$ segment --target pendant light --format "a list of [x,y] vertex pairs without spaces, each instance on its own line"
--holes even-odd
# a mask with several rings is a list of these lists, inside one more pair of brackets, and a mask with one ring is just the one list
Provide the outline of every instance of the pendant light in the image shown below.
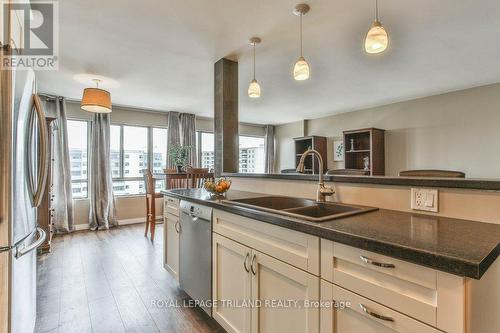
[[378,9],[378,0],[375,0],[375,10],[376,18],[368,32],[366,36],[365,43],[365,51],[370,54],[375,54],[380,53],[386,50],[388,46],[389,40],[388,35],[386,31],[379,20]]
[[303,56],[303,40],[302,17],[310,10],[310,6],[306,4],[299,4],[295,6],[293,13],[300,17],[300,56],[295,65],[293,71],[293,75],[295,80],[300,81],[309,79],[310,73],[309,65]]
[[250,43],[253,47],[253,79],[250,84],[248,90],[248,96],[252,98],[259,98],[261,95],[261,88],[257,80],[256,79],[255,72],[256,66],[255,62],[256,56],[255,54],[256,44],[259,44],[262,40],[258,37],[253,37],[250,39]]
[[81,105],[81,109],[89,112],[98,113],[111,113],[112,109],[110,93],[107,91],[99,88],[99,83],[102,82],[100,79],[92,79],[96,84],[96,88],[85,88],[83,94]]

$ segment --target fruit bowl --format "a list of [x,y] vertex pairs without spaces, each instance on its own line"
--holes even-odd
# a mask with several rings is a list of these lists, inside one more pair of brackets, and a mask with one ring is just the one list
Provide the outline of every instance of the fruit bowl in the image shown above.
[[221,178],[217,179],[213,179],[205,181],[204,186],[205,190],[216,196],[224,196],[227,191],[228,191],[231,185],[231,181],[225,178]]

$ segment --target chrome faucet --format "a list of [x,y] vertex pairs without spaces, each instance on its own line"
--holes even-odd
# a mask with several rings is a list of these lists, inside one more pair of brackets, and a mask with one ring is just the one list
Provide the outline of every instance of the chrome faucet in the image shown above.
[[329,186],[325,186],[324,181],[324,174],[323,172],[324,168],[323,159],[320,153],[313,149],[309,149],[303,153],[300,160],[296,170],[297,172],[302,173],[304,172],[305,168],[304,162],[306,157],[311,154],[315,155],[318,159],[319,163],[319,180],[317,194],[317,202],[325,202],[326,200],[325,198],[334,194],[335,192],[333,188]]

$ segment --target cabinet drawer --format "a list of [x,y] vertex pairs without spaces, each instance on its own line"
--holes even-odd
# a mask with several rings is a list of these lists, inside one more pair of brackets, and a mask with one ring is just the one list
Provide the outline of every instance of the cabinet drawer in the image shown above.
[[398,311],[432,326],[450,332],[461,332],[460,325],[453,324],[445,318],[454,317],[458,323],[463,316],[464,279],[459,277],[382,255],[327,240],[321,239],[321,275],[323,279]]
[[333,283],[418,319],[432,326],[436,326],[437,290],[437,275],[435,270],[412,264],[399,260],[341,244],[322,240],[322,277]]
[[167,213],[173,214],[171,215],[179,216],[179,199],[174,198],[166,196],[164,198],[164,215],[165,217]]
[[319,275],[319,238],[314,236],[266,223],[218,210],[214,210],[213,215],[213,231],[287,263],[316,275]]
[[354,332],[373,333],[392,333],[396,332],[405,333],[437,333],[441,331],[370,300],[333,284],[321,279],[321,299],[324,305],[334,301],[345,304],[345,306],[335,308],[323,306],[320,313],[320,333],[350,333]]

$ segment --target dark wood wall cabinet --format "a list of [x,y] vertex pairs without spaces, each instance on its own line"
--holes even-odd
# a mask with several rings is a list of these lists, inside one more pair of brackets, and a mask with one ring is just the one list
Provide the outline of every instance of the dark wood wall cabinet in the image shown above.
[[47,149],[49,164],[45,188],[42,200],[40,205],[37,209],[37,222],[39,227],[43,228],[47,236],[45,241],[38,249],[38,253],[46,253],[51,251],[51,242],[54,232],[54,211],[52,203],[54,199],[53,186],[53,175],[54,153],[53,143],[55,118],[46,117],[47,127],[49,130],[49,135],[47,143]]
[[374,128],[365,128],[367,129],[362,129],[346,131],[343,132],[345,151],[345,168],[348,169],[364,171],[370,175],[385,175],[385,130]]
[[[297,167],[301,157],[304,152],[309,149],[313,149],[319,152],[322,157],[323,161],[323,168],[322,173],[326,172],[327,168],[327,142],[326,137],[316,136],[308,136],[304,137],[294,138],[295,148],[295,167]],[[305,173],[310,174],[319,174],[319,163],[317,157],[313,155],[306,156],[305,165]]]

